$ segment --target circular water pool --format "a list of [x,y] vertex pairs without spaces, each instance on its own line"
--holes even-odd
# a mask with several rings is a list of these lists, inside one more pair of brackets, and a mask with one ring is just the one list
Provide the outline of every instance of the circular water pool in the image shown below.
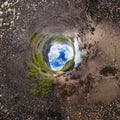
[[73,70],[77,67],[79,66],[82,61],[82,52],[80,48],[80,43],[78,39],[76,38],[71,38],[67,36],[61,35],[54,35],[50,36],[42,36],[42,38],[38,40],[37,46],[35,51],[35,55],[33,57],[33,62],[42,72],[49,73],[53,73],[51,72],[56,73],[54,72],[59,73],[60,72],[64,73],[69,72]]
[[67,43],[53,42],[51,45],[50,50],[48,54],[49,61],[50,67],[52,70],[57,71],[61,70],[67,62],[73,59],[74,55],[74,51],[72,47],[73,46],[71,46],[68,44]]

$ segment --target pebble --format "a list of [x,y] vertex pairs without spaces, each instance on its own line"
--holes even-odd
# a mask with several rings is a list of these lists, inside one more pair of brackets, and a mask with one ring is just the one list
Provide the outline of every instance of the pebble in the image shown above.
[[47,116],[47,120],[50,120],[49,116],[48,118]]
[[6,77],[6,74],[3,74],[4,77]]
[[11,12],[13,10],[10,8],[8,8],[8,12]]
[[4,95],[0,94],[0,98],[1,97]]
[[0,11],[0,15],[4,14],[2,13],[4,12]]
[[46,2],[46,0],[42,0],[42,2]]
[[3,5],[2,3],[1,8],[4,8],[4,4]]
[[11,21],[11,24],[15,23],[13,22],[15,21]]
[[0,22],[0,28],[2,25],[3,19],[1,17]]
[[70,118],[71,117],[67,116],[66,120],[70,120]]
[[7,6],[8,5],[8,1],[7,1],[3,3],[5,4],[3,5]]
[[118,106],[116,107],[120,108],[120,103],[116,105]]

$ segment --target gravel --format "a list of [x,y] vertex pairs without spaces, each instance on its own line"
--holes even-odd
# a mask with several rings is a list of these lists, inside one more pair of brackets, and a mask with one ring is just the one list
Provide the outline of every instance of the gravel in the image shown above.
[[[31,81],[26,77],[27,69],[26,62],[30,60],[31,52],[29,45],[29,41],[32,35],[38,30],[42,29],[45,25],[40,22],[44,23],[52,15],[56,14],[64,16],[62,13],[68,14],[67,13],[72,7],[76,7],[73,10],[82,9],[81,5],[83,5],[83,9],[81,13],[82,14],[81,19],[82,19],[80,23],[84,23],[86,24],[82,24],[85,29],[83,29],[83,34],[86,29],[90,29],[90,26],[87,28],[88,24],[84,22],[89,21],[87,17],[91,14],[93,16],[95,23],[101,22],[101,19],[107,20],[111,20],[115,24],[119,26],[120,5],[119,1],[115,0],[111,1],[103,0],[97,1],[97,3],[92,0],[84,0],[86,1],[80,0],[57,0],[59,1],[53,0],[1,0],[0,3],[0,120],[120,120],[120,100],[118,97],[109,104],[105,104],[99,103],[93,105],[89,105],[85,106],[80,104],[74,105],[76,104],[69,104],[57,97],[55,87],[53,90],[48,96],[42,97],[41,95],[33,96],[30,92],[31,85]],[[106,10],[104,15],[102,15],[102,10]],[[86,17],[84,16],[86,11],[88,16]],[[106,11],[110,11],[109,17],[108,15]],[[70,11],[71,14],[74,11]],[[72,22],[74,23],[75,18]],[[78,16],[80,14],[77,12]],[[47,22],[50,23],[50,21]]]

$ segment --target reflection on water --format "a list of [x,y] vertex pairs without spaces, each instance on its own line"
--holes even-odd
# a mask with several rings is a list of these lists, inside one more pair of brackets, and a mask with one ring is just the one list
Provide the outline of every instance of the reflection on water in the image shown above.
[[61,69],[67,62],[73,58],[73,49],[70,45],[57,42],[56,42],[52,44],[50,50],[48,54],[49,58],[49,61],[51,69],[57,71]]

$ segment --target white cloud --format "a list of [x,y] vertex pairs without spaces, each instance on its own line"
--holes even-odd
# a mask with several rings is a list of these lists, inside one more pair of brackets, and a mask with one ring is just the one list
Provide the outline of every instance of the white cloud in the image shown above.
[[61,57],[58,61],[59,64],[64,65],[66,62],[62,60],[62,59]]
[[60,51],[65,51],[65,56],[69,61],[73,56],[73,48],[70,46],[66,44],[62,44],[59,42],[55,42],[50,45],[52,45],[50,49],[50,52],[48,53],[49,59],[50,61],[53,57],[53,59],[59,57],[60,53],[59,55]]
[[76,68],[78,64],[82,61],[82,57],[80,49],[80,44],[78,40],[76,39],[78,38],[74,38],[74,42],[75,50],[75,62],[74,60],[75,64],[75,66]]
[[[72,60],[73,54],[73,50],[72,46],[68,45],[69,44],[65,44],[58,42],[53,42],[51,45],[51,46],[50,50],[48,54],[49,60],[49,62],[51,62],[56,59],[57,61],[61,66],[59,66],[56,68],[51,68],[54,69],[58,69],[63,67],[65,63],[69,61],[71,58]],[[64,51],[65,53],[65,58],[68,60],[64,61],[61,59],[63,58],[57,59],[59,56],[61,51]]]

